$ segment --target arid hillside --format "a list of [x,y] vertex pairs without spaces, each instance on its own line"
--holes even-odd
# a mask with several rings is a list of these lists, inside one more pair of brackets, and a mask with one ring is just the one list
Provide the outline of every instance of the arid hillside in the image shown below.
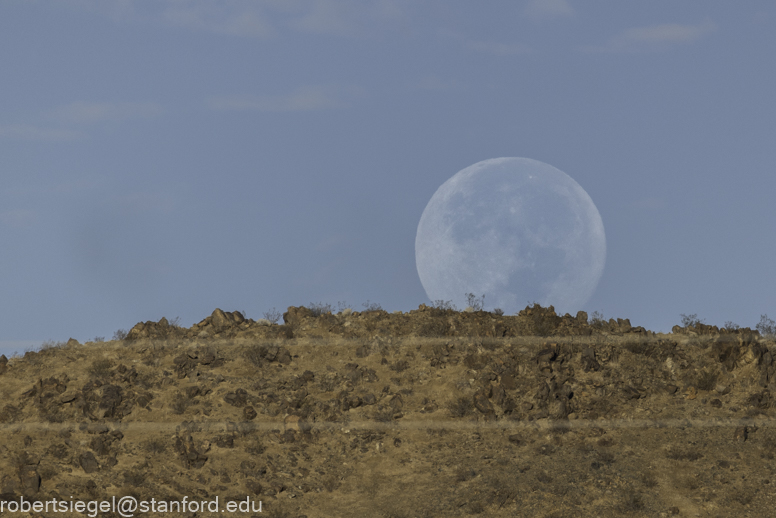
[[[81,344],[73,340],[9,359],[0,356],[0,429],[0,502],[93,501],[131,496],[140,501],[219,501],[220,508],[179,513],[137,512],[135,516],[229,516],[227,502],[261,502],[262,513],[235,511],[235,516],[316,517],[435,517],[479,515],[500,517],[663,516],[753,517],[773,515],[776,479],[774,411],[776,343],[747,328],[730,330],[699,324],[656,335],[623,319],[589,322],[587,314],[557,316],[552,309],[534,305],[513,316],[446,310],[421,305],[416,311],[389,314],[384,311],[324,313],[303,307],[289,307],[282,324],[246,319],[240,313],[217,310],[192,328],[175,327],[167,321],[137,323],[122,340]],[[34,511],[17,516],[82,516],[86,514]],[[119,518],[111,508],[95,515]]]

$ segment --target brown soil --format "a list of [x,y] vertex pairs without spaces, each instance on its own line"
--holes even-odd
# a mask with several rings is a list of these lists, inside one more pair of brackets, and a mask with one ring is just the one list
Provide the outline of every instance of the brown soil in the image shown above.
[[[529,307],[516,316],[421,308],[401,315],[380,311],[320,316],[306,308],[289,308],[282,325],[254,321],[220,310],[190,329],[171,326],[166,321],[138,323],[123,341],[80,344],[74,341],[0,362],[0,430],[0,501],[95,500],[129,495],[148,500],[212,499],[262,502],[262,513],[234,513],[240,516],[315,517],[422,517],[478,515],[499,517],[646,516],[772,516],[776,481],[775,377],[774,344],[748,328],[732,332],[701,324],[658,335],[619,319],[588,325],[586,314],[557,316],[551,308]],[[32,516],[71,516],[44,512]],[[211,516],[202,512],[182,516]]]

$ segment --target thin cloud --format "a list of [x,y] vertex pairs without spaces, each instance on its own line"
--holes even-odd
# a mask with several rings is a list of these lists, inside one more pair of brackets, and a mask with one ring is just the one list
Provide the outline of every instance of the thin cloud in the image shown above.
[[173,25],[211,32],[235,36],[265,38],[274,36],[275,32],[260,4],[253,2],[249,3],[241,2],[232,7],[226,7],[226,5],[208,1],[175,1],[161,13],[161,17],[164,21]]
[[163,111],[160,106],[154,103],[143,102],[139,103],[120,103],[76,101],[56,109],[53,116],[67,123],[85,124],[132,119],[145,119],[155,117]]
[[355,13],[355,5],[351,5],[347,2],[328,0],[315,0],[310,4],[310,8],[300,17],[294,20],[290,24],[292,28],[305,32],[336,35],[347,35],[352,33],[354,28],[352,17]]
[[36,212],[25,209],[14,209],[0,212],[0,225],[10,228],[19,229],[23,229],[28,228],[36,222],[38,218]]
[[567,0],[530,0],[525,8],[525,15],[534,19],[539,19],[563,17],[567,17],[574,14],[574,10]]
[[314,111],[337,108],[343,106],[342,102],[335,98],[325,87],[301,87],[288,94],[272,96],[225,97],[215,98],[210,101],[210,107],[215,110],[224,111],[288,112]]
[[512,44],[484,41],[472,41],[467,43],[466,46],[471,49],[476,51],[488,53],[501,56],[510,56],[527,54],[532,52],[532,48],[519,44]]
[[697,25],[667,24],[638,28],[627,29],[623,34],[622,38],[627,41],[650,43],[676,43],[696,41],[716,29],[715,24],[709,20]]
[[452,90],[465,88],[457,80],[446,80],[432,74],[423,76],[419,81],[410,84],[409,88],[414,90],[433,91],[435,92]]
[[14,125],[0,125],[0,138],[11,139],[37,141],[70,141],[84,138],[84,134],[78,131],[66,129],[47,128],[23,124],[18,124]]
[[368,36],[377,28],[391,24],[406,22],[410,19],[408,13],[411,9],[412,2],[405,0],[307,0],[297,3],[298,8],[287,24],[294,30],[308,33],[339,36]]
[[408,21],[408,12],[414,8],[414,3],[409,0],[231,0],[227,2],[217,2],[210,0],[167,0],[163,2],[140,3],[129,0],[73,0],[66,5],[101,13],[116,21],[150,23],[158,23],[195,30],[238,37],[267,39],[276,36],[283,30],[290,29],[297,32],[341,36],[369,36],[378,27]]
[[659,210],[665,208],[665,203],[663,199],[656,197],[647,197],[634,201],[631,205],[632,208],[636,210]]
[[441,29],[436,32],[441,39],[454,42],[464,48],[480,52],[501,56],[511,56],[531,53],[534,51],[529,47],[523,44],[498,42],[492,41],[472,40],[463,35],[448,29]]
[[617,35],[604,45],[584,47],[582,50],[589,52],[628,52],[668,47],[672,45],[696,42],[716,30],[717,26],[710,20],[706,20],[698,24],[681,24],[671,23],[642,27],[630,28]]

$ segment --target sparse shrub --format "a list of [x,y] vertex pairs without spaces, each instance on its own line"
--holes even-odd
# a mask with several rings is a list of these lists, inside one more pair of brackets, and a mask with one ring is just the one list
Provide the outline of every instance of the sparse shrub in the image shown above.
[[277,324],[282,315],[274,306],[272,309],[263,313],[264,318],[273,324]]
[[21,409],[11,404],[6,404],[0,412],[0,423],[12,422],[19,417],[21,413]]
[[380,311],[383,309],[379,303],[371,303],[368,299],[366,302],[361,305],[365,308],[365,311]]
[[311,312],[313,317],[318,317],[332,311],[332,307],[331,304],[325,304],[321,302],[317,303],[310,303],[308,308]]
[[246,437],[244,445],[245,452],[252,455],[260,455],[267,449],[260,437],[256,434],[251,434]]
[[549,484],[553,482],[554,478],[547,473],[545,472],[539,472],[536,476],[536,478],[540,483],[545,484]]
[[454,417],[464,417],[471,414],[474,408],[473,403],[470,397],[461,396],[454,400],[448,404],[448,408],[451,413]]
[[589,318],[589,325],[595,327],[599,328],[606,324],[607,322],[602,312],[598,311],[594,311]]
[[711,391],[716,385],[718,377],[718,373],[714,371],[703,370],[699,375],[696,384],[696,388],[700,390],[707,391]]
[[503,316],[504,312],[501,308],[495,308],[493,311],[494,314],[498,316]]
[[158,454],[162,453],[166,450],[167,442],[163,439],[159,438],[157,439],[151,440],[144,443],[144,447],[147,452],[153,454]]
[[119,329],[114,332],[112,340],[124,340],[126,337],[128,333],[125,329]]
[[424,323],[418,328],[416,332],[418,336],[433,337],[446,336],[451,326],[447,322],[439,321],[442,319],[432,319],[431,321]]
[[456,471],[455,480],[457,482],[465,482],[475,478],[477,474],[474,469],[470,468],[460,468]]
[[91,376],[99,378],[108,376],[113,365],[111,361],[107,359],[102,359],[93,361],[87,371]]
[[96,336],[92,341],[95,342],[103,342],[105,341],[105,337]]
[[172,327],[179,328],[180,326],[180,317],[176,316],[176,317],[170,320],[168,320],[169,326]]
[[659,482],[656,476],[653,472],[645,472],[640,477],[641,481],[645,487],[650,488],[654,488],[658,486]]
[[690,461],[696,461],[703,457],[704,455],[698,451],[691,449],[672,448],[665,452],[666,457],[673,460]]
[[771,337],[776,337],[776,322],[768,317],[766,313],[761,316],[760,322],[757,324],[756,328],[762,336]]
[[56,342],[52,340],[43,341],[38,351],[46,351],[52,349],[57,349],[65,347],[65,342],[59,341]]
[[244,353],[244,357],[253,364],[258,367],[261,367],[264,363],[264,356],[267,350],[266,347],[259,345],[251,345],[246,349]]
[[621,511],[627,513],[644,510],[645,506],[645,503],[642,495],[636,492],[628,492],[628,493],[621,505],[620,508]]
[[346,309],[350,308],[350,305],[345,301],[338,301],[337,306],[337,311],[340,312],[341,312]]
[[193,402],[187,398],[183,393],[177,393],[170,404],[171,409],[172,408],[173,412],[179,415],[184,413],[186,410]]
[[436,309],[443,310],[449,310],[458,311],[457,307],[453,304],[451,300],[449,301],[445,301],[440,299],[432,302],[432,307]]
[[729,331],[734,331],[739,329],[740,327],[739,325],[731,321],[726,321],[723,328]]
[[373,419],[378,422],[392,422],[394,413],[390,408],[384,408],[379,410],[373,415]]
[[148,479],[147,475],[144,471],[138,470],[128,470],[123,472],[123,476],[124,484],[129,486],[136,487],[140,486]]
[[681,314],[681,321],[683,327],[694,326],[705,323],[703,319],[698,319],[697,314],[691,314],[687,315],[685,314]]
[[476,297],[473,293],[466,293],[467,303],[468,307],[474,308],[474,311],[479,311],[483,310],[484,306],[484,299],[485,295],[483,294],[480,298]]

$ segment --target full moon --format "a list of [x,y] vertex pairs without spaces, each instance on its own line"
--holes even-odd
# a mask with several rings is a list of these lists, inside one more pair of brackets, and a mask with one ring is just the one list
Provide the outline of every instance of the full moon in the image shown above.
[[507,314],[513,314],[533,302],[546,306],[553,305],[559,314],[574,313],[582,308],[596,289],[604,268],[606,256],[606,241],[603,223],[595,204],[583,188],[565,173],[547,164],[532,159],[511,157],[485,160],[461,170],[440,186],[428,203],[419,222],[415,242],[416,264],[421,283],[431,301],[451,301],[460,309],[467,307],[467,294],[472,292],[478,299],[483,295],[486,308],[500,308]]

